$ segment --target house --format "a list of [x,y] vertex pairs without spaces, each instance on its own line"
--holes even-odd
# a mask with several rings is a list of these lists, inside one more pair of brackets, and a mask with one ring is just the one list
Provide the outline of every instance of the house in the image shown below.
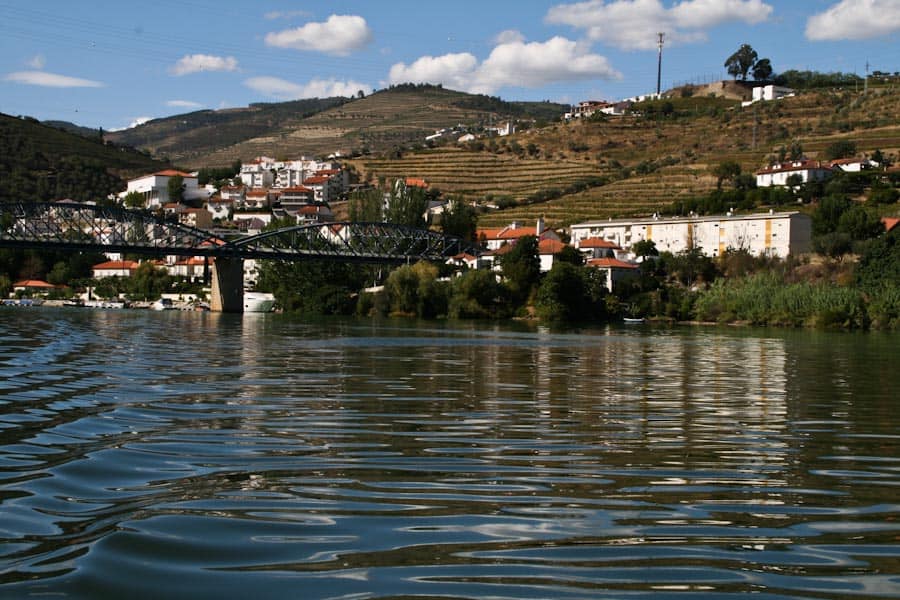
[[476,269],[488,266],[476,256],[466,253],[460,253],[445,260],[445,264],[471,269]]
[[616,251],[621,252],[622,248],[614,242],[598,237],[588,237],[578,241],[575,247],[583,254],[586,260],[604,258],[616,258]]
[[559,237],[553,230],[546,228],[542,219],[538,219],[535,227],[526,227],[517,222],[514,222],[507,226],[502,228],[488,229],[477,229],[476,236],[478,241],[484,244],[488,250],[497,250],[502,246],[506,244],[513,244],[519,239],[526,236],[534,236],[540,239],[551,239],[559,241]]
[[58,287],[43,280],[23,280],[13,284],[13,291],[33,295],[46,295]]
[[226,199],[219,196],[212,196],[207,202],[206,209],[210,214],[211,219],[223,221],[229,219],[233,210],[235,201],[230,198]]
[[826,180],[832,173],[831,167],[826,163],[805,159],[800,159],[773,164],[756,172],[756,179],[757,187],[787,186],[789,176],[798,175],[801,183],[817,182]]
[[633,278],[638,274],[639,270],[638,265],[613,258],[605,257],[603,258],[595,258],[589,259],[585,264],[589,267],[594,268],[605,272],[606,286],[607,290],[612,293],[617,284],[627,279]]
[[179,213],[178,219],[181,224],[200,229],[208,229],[212,227],[212,217],[210,213],[207,209],[193,208],[186,208]]
[[565,113],[564,118],[566,120],[581,118],[588,118],[597,112],[601,112],[610,107],[614,104],[603,101],[582,101],[577,105],[573,106],[571,112]]
[[[896,228],[897,228],[900,223],[900,218],[888,217],[882,217],[881,220],[885,227],[885,232],[890,232]],[[900,231],[900,229],[897,230]]]
[[192,280],[203,280],[207,271],[207,260],[203,257],[195,257],[181,258],[170,264],[164,265],[167,271],[171,276],[183,277]]
[[268,188],[256,188],[248,190],[244,193],[244,199],[240,208],[245,209],[250,209],[255,210],[268,208],[271,204],[270,192]]
[[299,225],[330,222],[333,221],[333,213],[327,205],[321,204],[308,204],[300,207],[293,215]]
[[834,159],[828,163],[830,168],[833,170],[839,170],[843,172],[851,172],[856,173],[873,168],[876,168],[880,166],[878,162],[865,158],[861,159],[857,158]]
[[245,164],[242,164],[239,176],[243,184],[249,188],[267,188],[273,185],[275,180],[274,167],[270,164],[275,161],[266,157],[259,157]]
[[587,238],[601,238],[628,250],[637,242],[646,240],[653,241],[660,252],[666,251],[674,254],[695,248],[712,257],[718,256],[730,249],[744,249],[754,255],[779,256],[795,255],[810,252],[812,221],[809,216],[797,212],[769,213],[739,216],[731,214],[722,216],[627,219],[590,222],[572,225],[570,229],[572,242],[577,248]]
[[294,213],[302,207],[311,204],[315,202],[315,193],[312,188],[304,186],[293,186],[282,190],[279,198],[281,206],[284,210],[290,213]]
[[569,246],[557,239],[544,238],[539,241],[538,248],[538,252],[540,263],[540,272],[549,272],[553,266],[554,256]]
[[795,95],[795,90],[791,88],[773,85],[753,87],[752,92],[751,101],[742,102],[742,106],[748,106],[756,102],[778,100],[787,97],[791,97]]
[[116,260],[97,264],[92,267],[92,274],[93,278],[98,279],[106,277],[130,277],[133,273],[140,265],[138,262],[127,260]]
[[197,175],[172,169],[168,169],[127,181],[127,189],[118,196],[121,202],[128,194],[137,193],[143,196],[145,208],[155,209],[173,201],[169,196],[168,186],[171,179],[175,177],[181,177],[183,184],[182,199],[187,200],[205,200],[209,195],[208,189],[199,187]]

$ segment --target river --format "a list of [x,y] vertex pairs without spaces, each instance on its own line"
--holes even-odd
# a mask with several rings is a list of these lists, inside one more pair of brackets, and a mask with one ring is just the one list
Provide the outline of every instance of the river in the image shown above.
[[888,334],[718,328],[660,328],[642,325],[559,332],[527,325],[334,319],[309,322],[287,316],[6,307],[0,315],[0,597],[141,598],[373,598],[406,597],[483,598],[745,598],[900,598],[900,339]]

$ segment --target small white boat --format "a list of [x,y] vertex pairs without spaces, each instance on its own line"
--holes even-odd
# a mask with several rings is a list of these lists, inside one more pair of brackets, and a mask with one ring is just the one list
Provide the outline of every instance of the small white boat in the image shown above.
[[263,312],[270,312],[274,309],[275,299],[273,294],[269,293],[245,291],[243,300],[244,308],[244,312],[253,312],[258,313]]
[[623,322],[627,324],[640,324],[645,322],[646,321],[642,318],[623,318]]
[[175,308],[173,303],[171,299],[165,298],[160,298],[151,305],[151,309],[159,311],[166,310],[172,310]]

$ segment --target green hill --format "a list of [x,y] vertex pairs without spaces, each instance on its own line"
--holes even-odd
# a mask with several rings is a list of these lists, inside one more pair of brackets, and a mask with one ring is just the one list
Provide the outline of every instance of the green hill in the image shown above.
[[399,85],[357,99],[337,98],[302,100],[282,103],[254,104],[246,108],[196,112],[151,121],[135,128],[106,134],[108,140],[137,147],[195,168],[227,165],[238,159],[245,161],[261,155],[276,157],[323,156],[339,152],[343,155],[366,152],[383,153],[393,149],[423,143],[425,137],[438,129],[462,124],[477,127],[507,118],[556,119],[567,109],[565,105],[547,103],[505,102],[496,98],[472,95],[428,85]]
[[133,149],[121,147],[103,142],[98,136],[89,138],[46,125],[28,117],[18,118],[0,113],[0,201],[46,201],[69,198],[81,201],[98,201],[110,194],[124,189],[124,180],[142,174],[159,170],[168,165]]

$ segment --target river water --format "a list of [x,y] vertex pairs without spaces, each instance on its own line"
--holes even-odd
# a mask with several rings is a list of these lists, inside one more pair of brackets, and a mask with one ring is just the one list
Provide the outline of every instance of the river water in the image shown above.
[[2,308],[0,317],[0,597],[143,598],[372,598],[405,597],[484,598],[744,598],[900,598],[900,340],[894,335],[771,330],[628,327],[562,332],[522,325],[354,320],[303,321],[286,316],[74,309]]

